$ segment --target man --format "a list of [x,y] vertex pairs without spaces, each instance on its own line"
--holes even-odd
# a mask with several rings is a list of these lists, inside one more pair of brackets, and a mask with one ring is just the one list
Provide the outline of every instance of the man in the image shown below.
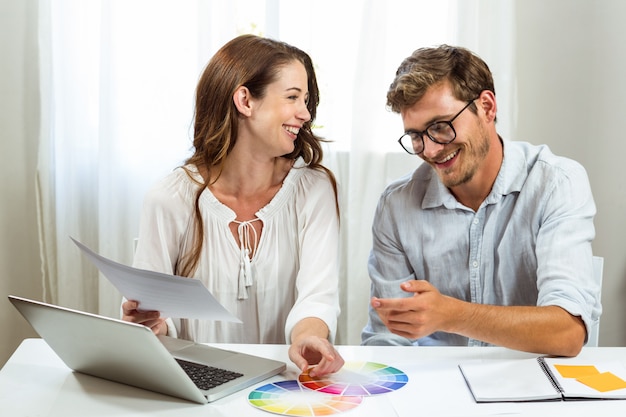
[[381,196],[373,224],[373,247],[369,261],[372,295],[368,323],[361,334],[364,345],[496,345],[529,352],[567,356],[576,356],[586,341],[587,333],[600,316],[600,284],[593,278],[591,242],[595,234],[593,223],[595,206],[585,170],[578,162],[553,155],[547,146],[534,146],[524,142],[502,141],[495,128],[497,106],[493,81],[489,68],[481,59],[464,48],[445,46],[418,49],[401,64],[387,94],[387,105],[402,117],[405,133],[399,141],[406,151],[419,156],[424,162],[410,175],[391,184]]

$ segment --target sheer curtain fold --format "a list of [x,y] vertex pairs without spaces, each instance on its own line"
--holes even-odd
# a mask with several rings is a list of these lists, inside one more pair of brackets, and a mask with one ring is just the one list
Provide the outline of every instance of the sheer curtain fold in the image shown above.
[[366,322],[369,293],[367,262],[371,239],[371,221],[381,191],[390,181],[414,170],[420,159],[404,154],[395,141],[402,131],[401,118],[385,109],[386,90],[400,61],[418,47],[466,39],[480,55],[482,47],[503,71],[504,83],[513,85],[509,55],[500,56],[508,39],[488,42],[491,23],[506,15],[510,0],[489,2],[490,9],[479,1],[468,2],[409,0],[347,2],[294,0],[200,1],[179,2],[170,0],[96,1],[69,0],[61,2],[40,1],[42,112],[42,129],[39,149],[38,198],[44,282],[47,301],[111,316],[118,316],[120,296],[89,264],[69,240],[71,235],[105,256],[124,264],[132,263],[133,239],[137,234],[140,208],[147,188],[185,159],[191,146],[194,89],[201,70],[215,51],[224,43],[240,33],[255,33],[287,41],[310,53],[315,64],[322,97],[315,130],[333,142],[326,146],[325,163],[335,172],[340,186],[341,222],[341,307],[337,343],[359,344],[361,328]]
[[[69,12],[74,16],[81,15],[80,24],[63,26],[58,23],[64,10],[43,1],[40,6],[40,63],[42,70],[40,78],[42,105],[42,120],[37,172],[38,212],[43,265],[45,300],[86,309],[97,305],[98,295],[96,281],[81,278],[91,272],[89,266],[72,257],[68,235],[80,229],[89,234],[89,217],[80,214],[89,212],[97,217],[93,196],[95,189],[92,185],[96,177],[95,151],[85,144],[95,133],[94,115],[85,103],[97,102],[96,91],[93,87],[98,68],[89,50],[81,50],[75,42],[67,42],[68,39],[84,39],[92,36],[99,26],[99,15],[93,11],[83,9],[78,1]],[[74,142],[75,136],[81,136],[85,142]]]
[[516,43],[515,34],[515,0],[457,0],[454,12],[454,23],[451,27],[451,36],[457,44],[466,47],[480,55],[486,62],[494,75],[494,79],[498,105],[498,131],[503,138],[512,140],[515,129],[517,104],[515,68]]
[[[126,264],[131,264],[133,237],[137,235],[139,211],[144,193],[151,184],[183,161],[190,146],[189,134],[193,105],[193,92],[200,67],[197,4],[185,3],[140,1],[126,2],[120,1],[86,2],[78,1],[42,2],[40,8],[42,79],[42,113],[44,121],[40,138],[38,176],[40,232],[45,298],[56,303],[110,316],[119,315],[119,294],[80,253],[68,237],[73,236],[105,256]],[[172,39],[163,28],[177,26],[177,40]]]

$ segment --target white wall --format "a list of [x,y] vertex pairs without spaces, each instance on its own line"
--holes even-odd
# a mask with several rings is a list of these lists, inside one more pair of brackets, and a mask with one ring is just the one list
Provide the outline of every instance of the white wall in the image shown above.
[[[626,247],[626,181],[621,170],[626,149],[622,123],[626,106],[626,55],[622,43],[626,33],[621,21],[626,14],[626,2],[619,0],[521,0],[516,2],[517,45],[515,49],[518,96],[517,128],[512,139],[549,144],[555,152],[578,160],[587,168],[598,208],[594,253],[605,257],[603,298],[604,310],[600,332],[600,345],[626,346],[626,327],[623,320],[626,311],[626,257],[623,252]],[[7,294],[15,294],[41,299],[40,266],[35,205],[35,182],[38,120],[36,46],[36,0],[0,0],[0,60],[0,211],[0,366],[4,363],[22,339],[34,334],[5,298]]]
[[38,105],[36,91],[37,77],[36,52],[36,0],[0,0],[0,61],[0,152],[0,367],[24,338],[36,335],[8,301],[6,295],[13,294],[41,299],[40,266],[37,227],[35,194],[36,142],[38,130]]
[[516,139],[549,144],[554,152],[577,160],[585,166],[589,175],[598,211],[595,221],[596,233],[594,253],[605,258],[602,301],[604,310],[600,328],[600,346],[626,346],[626,305],[623,301],[626,297],[626,179],[624,159],[626,154],[625,124],[626,104],[626,49],[623,44],[626,34],[623,18],[626,14],[626,2],[619,0],[524,0],[516,2],[517,43],[515,56],[517,61],[518,114]]

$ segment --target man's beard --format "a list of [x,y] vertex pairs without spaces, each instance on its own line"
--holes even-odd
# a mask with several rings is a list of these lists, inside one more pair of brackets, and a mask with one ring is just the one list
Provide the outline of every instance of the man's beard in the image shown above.
[[481,125],[478,137],[481,139],[477,143],[473,143],[469,147],[467,143],[462,148],[459,156],[463,158],[462,163],[464,164],[459,167],[454,166],[452,169],[461,169],[457,176],[446,176],[446,170],[440,172],[440,177],[442,181],[447,188],[453,188],[470,182],[481,167],[490,149],[490,143],[487,135]]

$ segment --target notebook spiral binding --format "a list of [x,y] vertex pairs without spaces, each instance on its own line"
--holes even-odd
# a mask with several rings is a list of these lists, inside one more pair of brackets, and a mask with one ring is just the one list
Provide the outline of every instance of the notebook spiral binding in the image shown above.
[[564,391],[562,387],[558,381],[554,377],[543,357],[538,357],[537,360],[543,372],[549,380],[550,382],[557,392],[563,394]]

